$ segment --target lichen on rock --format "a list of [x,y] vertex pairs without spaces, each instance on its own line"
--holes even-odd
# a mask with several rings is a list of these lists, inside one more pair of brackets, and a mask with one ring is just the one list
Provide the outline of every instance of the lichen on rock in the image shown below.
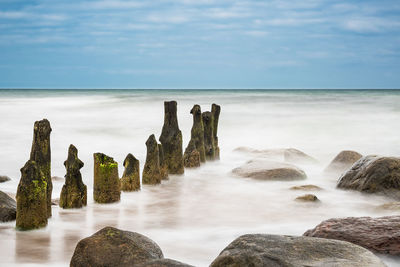
[[121,190],[124,191],[136,191],[140,190],[140,173],[139,160],[135,158],[132,154],[129,153],[126,157],[123,164],[125,168],[123,175],[120,181],[121,183]]
[[118,173],[118,163],[114,161],[114,159],[102,153],[95,153],[94,156],[94,200],[99,203],[109,203],[116,202],[120,200],[120,183]]

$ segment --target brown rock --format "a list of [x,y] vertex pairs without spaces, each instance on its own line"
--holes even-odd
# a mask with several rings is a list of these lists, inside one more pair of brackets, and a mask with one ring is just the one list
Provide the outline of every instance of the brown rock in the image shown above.
[[299,150],[293,148],[289,148],[284,150],[284,161],[286,162],[300,164],[314,164],[318,162],[316,159]]
[[315,195],[311,194],[308,194],[300,196],[295,199],[296,201],[309,202],[318,202],[319,200]]
[[357,161],[362,157],[362,155],[355,151],[349,151],[345,150],[347,151],[341,151],[332,161],[325,170],[325,172],[329,173],[340,174],[347,170]]
[[302,185],[300,186],[294,186],[289,189],[291,190],[295,190],[312,191],[318,191],[323,189],[315,185]]

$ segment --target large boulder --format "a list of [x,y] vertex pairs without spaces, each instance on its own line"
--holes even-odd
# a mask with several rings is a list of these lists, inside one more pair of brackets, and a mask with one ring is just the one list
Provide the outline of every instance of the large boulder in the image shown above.
[[281,163],[272,161],[260,160],[252,160],[239,167],[232,170],[233,173],[239,176],[248,178],[252,178],[262,180],[281,180],[285,181],[298,180],[306,179],[306,175],[304,171],[297,167],[293,165],[285,163]]
[[120,182],[118,172],[118,163],[114,161],[114,159],[102,153],[94,153],[94,179],[93,192],[94,200],[98,203],[109,203],[118,202],[120,199],[121,190],[120,192]]
[[349,169],[355,162],[359,160],[362,156],[361,154],[355,151],[354,151],[344,150],[346,151],[341,151],[331,162],[324,171],[328,173],[340,174]]
[[68,158],[64,163],[65,169],[66,167],[65,183],[62,188],[60,196],[59,205],[62,208],[80,208],[87,205],[87,186],[83,183],[81,174],[80,169],[85,165],[78,157],[78,151],[76,147],[71,144],[68,151]]
[[46,192],[47,212],[47,216],[51,218],[52,214],[51,205],[52,191],[51,166],[51,155],[50,140],[50,136],[52,129],[50,123],[47,119],[42,119],[44,120],[34,122],[34,130],[32,146],[30,156],[30,160],[35,162],[39,168],[45,179],[46,185]]
[[17,190],[16,199],[17,205],[16,224],[16,228],[20,230],[28,230],[40,228],[46,226],[48,221],[47,204],[47,187],[46,178],[35,161],[30,160],[29,159],[21,170],[21,178]]
[[12,180],[7,176],[0,176],[0,183],[6,182]]
[[195,267],[191,265],[190,265],[180,262],[170,259],[157,259],[159,260],[154,260],[150,261],[140,264],[135,264],[134,267]]
[[76,247],[70,263],[70,267],[79,266],[132,266],[154,260],[163,259],[163,254],[159,246],[152,240],[138,233],[120,230],[112,227],[105,227],[91,236],[81,240]]
[[160,170],[159,155],[158,145],[154,135],[154,134],[150,135],[146,143],[147,151],[145,164],[143,170],[142,179],[142,183],[144,184],[153,185],[160,184],[162,179]]
[[121,185],[121,190],[124,191],[136,191],[140,190],[140,171],[139,160],[134,157],[130,152],[126,157],[123,163],[123,164],[125,168],[122,178],[120,179]]
[[164,101],[164,112],[165,110],[164,123],[161,135],[159,139],[163,147],[164,153],[164,158],[165,162],[168,167],[168,173],[173,174],[184,174],[183,157],[182,138],[182,134],[180,130],[178,125],[177,112],[177,101]]
[[374,267],[385,266],[379,258],[369,251],[359,246],[343,241],[316,238],[259,234],[252,234],[239,237],[226,247],[215,260],[211,263],[210,267],[233,267],[244,266],[261,267],[268,266],[275,267],[316,266],[355,267],[365,267],[369,266]]
[[16,219],[16,201],[9,196],[5,193],[1,191],[0,192],[0,222],[3,222],[12,221]]
[[400,216],[389,216],[385,217],[376,218],[366,217],[351,217],[347,218],[331,219],[324,221],[312,229],[304,233],[304,236],[306,236],[333,239],[347,241],[363,247],[375,252],[400,256]]
[[357,161],[351,168],[340,177],[337,187],[344,189],[350,189],[368,193],[377,193],[386,195],[393,198],[400,199],[400,158],[392,157],[382,157],[374,155],[366,156]]

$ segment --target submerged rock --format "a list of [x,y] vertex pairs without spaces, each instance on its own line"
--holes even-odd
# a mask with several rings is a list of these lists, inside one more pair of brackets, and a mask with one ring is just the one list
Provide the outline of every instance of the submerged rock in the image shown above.
[[287,148],[265,149],[260,150],[248,147],[239,147],[233,150],[237,152],[245,153],[258,158],[263,158],[276,161],[283,161],[294,164],[296,163],[301,164],[314,164],[318,162],[316,159],[305,153],[297,149],[293,148]]
[[306,236],[333,239],[351,242],[352,243],[363,247],[375,252],[400,256],[400,233],[399,229],[400,225],[400,216],[388,216],[386,217],[375,218],[367,217],[354,217],[335,219],[331,219],[324,221],[314,228],[304,233],[304,236]]
[[297,149],[291,148],[289,148],[284,150],[284,159],[285,161],[290,163],[305,164],[314,164],[318,162],[316,159],[301,151]]
[[350,189],[368,193],[377,193],[386,195],[400,200],[400,158],[392,157],[383,157],[372,155],[361,158],[349,170],[340,177],[337,187],[344,189]]
[[29,230],[44,227],[47,225],[48,214],[47,211],[47,184],[45,175],[41,172],[40,168],[35,161],[29,160],[21,170],[21,179],[18,186],[16,198],[17,205],[16,224],[17,229],[24,230]]
[[218,140],[218,134],[217,136],[218,129],[218,125],[221,108],[220,106],[216,104],[212,104],[212,108],[211,111],[213,118],[213,134],[215,153],[215,159],[220,159],[220,150]]
[[289,164],[270,161],[252,160],[241,166],[232,170],[233,173],[242,177],[247,177],[262,180],[281,180],[285,181],[298,180],[306,179],[306,175],[304,171],[293,165]]
[[199,167],[200,165],[201,157],[199,152],[196,148],[193,141],[191,140],[188,145],[185,151],[184,156],[184,165],[186,168],[190,168]]
[[[205,152],[204,137],[204,127],[202,117],[201,109],[199,105],[194,105],[190,112],[193,116],[193,125],[191,131],[191,138],[189,142],[189,144],[185,151],[184,158],[184,162],[185,160],[185,153],[187,158],[188,156],[187,152],[189,153],[195,150],[199,153],[200,158],[200,162],[205,162],[206,158]],[[191,147],[189,149],[189,146],[193,146]],[[186,164],[185,167],[187,167]]]
[[159,154],[160,172],[162,181],[163,180],[168,180],[168,167],[164,159],[164,152],[162,144],[158,144]]
[[79,266],[136,266],[136,264],[142,264],[154,260],[163,259],[163,254],[159,246],[152,240],[138,233],[120,230],[112,227],[105,227],[91,236],[81,240],[76,247],[70,263],[70,267]]
[[343,241],[306,237],[287,236],[258,234],[247,234],[236,239],[225,248],[215,260],[211,263],[210,267],[227,267],[250,266],[254,267],[275,266],[324,266],[347,267],[363,267],[368,266],[381,267],[385,266],[379,258],[369,251],[359,246]]
[[146,161],[143,170],[142,179],[142,183],[145,184],[153,185],[161,183],[160,163],[159,162],[159,152],[157,142],[154,135],[154,134],[150,135],[146,142],[147,150]]
[[159,139],[163,147],[164,153],[164,160],[168,168],[168,174],[184,174],[183,157],[182,138],[182,134],[180,130],[178,125],[177,114],[177,101],[165,101],[164,104],[165,115],[164,119],[164,123],[161,135]]
[[62,208],[80,208],[87,205],[87,189],[86,185],[82,182],[82,176],[80,170],[85,164],[78,158],[78,151],[76,147],[71,144],[68,151],[68,158],[64,163],[65,169],[66,167],[65,183],[62,188],[60,196],[59,205]]
[[388,203],[387,203],[380,205],[375,208],[378,210],[387,210],[396,211],[400,211],[400,202],[390,202]]
[[12,180],[7,176],[0,176],[0,183],[6,182]]
[[307,202],[319,202],[319,200],[315,195],[311,194],[306,194],[295,198],[296,201]]
[[118,163],[114,161],[114,159],[102,153],[96,153],[92,156],[94,156],[94,193],[93,191],[94,200],[99,203],[109,203],[116,202],[120,200],[120,184],[118,172]]
[[355,151],[341,151],[332,161],[325,170],[325,172],[330,173],[340,174],[349,169],[356,162],[362,157],[362,155]]
[[318,191],[323,189],[315,185],[301,185],[299,186],[294,186],[289,189],[291,190],[295,190],[312,191]]
[[16,219],[16,201],[9,196],[5,193],[1,191],[0,192],[0,222],[3,222],[12,221]]
[[140,171],[139,160],[135,158],[132,154],[129,153],[126,157],[123,163],[123,165],[125,168],[122,178],[120,180],[121,186],[121,190],[124,191],[136,191],[140,190]]
[[53,182],[64,182],[65,180],[65,178],[60,177],[56,176],[52,176],[51,178]]
[[206,160],[214,160],[215,158],[215,149],[214,130],[214,125],[213,116],[211,112],[204,112],[202,113],[202,117],[204,128],[204,140],[205,150]]
[[46,119],[34,122],[34,132],[32,145],[30,157],[30,160],[35,162],[45,178],[46,185],[47,216],[50,217],[52,216],[51,203],[52,192],[51,167],[51,157],[50,138],[51,130],[50,122]]

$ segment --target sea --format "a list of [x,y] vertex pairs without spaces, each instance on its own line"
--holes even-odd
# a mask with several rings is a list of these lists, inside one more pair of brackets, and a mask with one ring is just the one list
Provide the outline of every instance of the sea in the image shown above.
[[[400,156],[400,91],[396,90],[115,90],[5,90],[0,90],[0,175],[7,175],[13,180],[0,184],[0,191],[15,195],[21,175],[20,170],[29,158],[32,142],[34,122],[45,118],[51,122],[51,175],[63,178],[66,172],[63,163],[66,159],[69,145],[74,144],[78,150],[78,155],[85,165],[81,170],[83,179],[88,188],[88,206],[81,209],[64,210],[56,205],[52,206],[53,217],[49,219],[47,228],[24,232],[15,230],[15,222],[0,223],[0,266],[68,266],[78,241],[107,226],[140,233],[154,240],[161,248],[165,257],[197,266],[208,266],[229,243],[241,235],[251,233],[290,235],[300,235],[327,219],[354,216],[374,216],[400,215],[400,211],[379,209],[380,205],[394,201],[384,197],[337,189],[336,185],[340,175],[329,176],[323,171],[341,150],[354,150],[364,155]],[[152,134],[160,136],[164,118],[164,101],[176,100],[178,104],[178,122],[183,135],[183,150],[189,142],[192,123],[191,108],[198,103],[203,111],[209,111],[213,102],[221,106],[218,133],[221,160],[206,163],[195,169],[185,169],[184,175],[170,175],[169,179],[156,186],[143,186],[140,192],[122,192],[120,202],[112,204],[98,204],[93,202],[93,153],[102,152],[114,158],[119,163],[119,175],[122,176],[124,159],[129,152],[140,160],[141,171],[145,163],[147,138]],[[256,157],[253,153],[242,152],[254,149],[263,150],[293,148],[303,151],[317,160],[317,164],[296,164],[307,173],[307,179],[300,181],[263,181],[235,176],[231,170]],[[289,187],[313,183],[324,190],[314,192],[320,203],[299,203],[293,199],[306,192],[292,191]],[[59,198],[64,179],[56,179],[53,183],[52,199]],[[400,259],[380,256],[388,266],[400,266]]]

